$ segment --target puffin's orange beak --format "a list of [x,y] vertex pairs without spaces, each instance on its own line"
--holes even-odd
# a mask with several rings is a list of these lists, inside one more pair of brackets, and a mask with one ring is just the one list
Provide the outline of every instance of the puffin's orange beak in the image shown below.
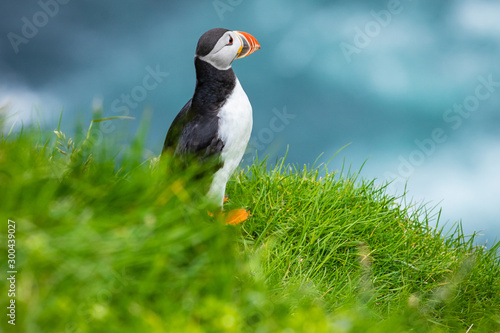
[[240,39],[242,44],[242,45],[238,53],[237,59],[243,58],[247,56],[260,49],[260,45],[256,39],[251,35],[245,32],[238,31],[234,31]]

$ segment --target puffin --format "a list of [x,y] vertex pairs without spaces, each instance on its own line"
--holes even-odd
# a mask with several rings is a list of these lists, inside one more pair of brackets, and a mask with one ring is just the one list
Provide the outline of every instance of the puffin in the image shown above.
[[223,215],[222,206],[226,199],[225,192],[227,182],[241,161],[250,138],[253,124],[252,107],[248,98],[232,68],[232,64],[234,60],[243,58],[260,49],[260,45],[255,37],[246,32],[229,30],[222,28],[215,28],[204,33],[199,39],[195,54],[196,84],[193,96],[180,111],[173,121],[167,133],[163,148],[162,154],[171,154],[189,163],[190,159],[194,157],[200,164],[212,165],[208,169],[210,180],[210,184],[207,194],[208,201],[221,210],[217,215],[222,215],[226,223],[234,225],[245,221],[250,213],[244,209],[236,209]]

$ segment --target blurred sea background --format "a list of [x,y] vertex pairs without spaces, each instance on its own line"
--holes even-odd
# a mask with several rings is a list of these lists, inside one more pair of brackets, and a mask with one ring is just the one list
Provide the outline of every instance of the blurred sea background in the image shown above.
[[233,67],[253,105],[254,127],[249,152],[242,163],[251,163],[256,153],[272,161],[287,154],[287,162],[307,165],[326,163],[339,149],[348,144],[327,166],[336,171],[344,165],[358,171],[364,163],[361,176],[381,185],[390,180],[389,192],[402,194],[406,189],[414,204],[424,203],[442,208],[439,224],[462,221],[466,234],[480,230],[480,241],[490,243],[500,235],[500,2],[467,0],[311,1],[218,0],[196,1],[99,1],[41,0],[24,2],[4,1],[0,4],[0,104],[9,119],[4,131],[13,123],[17,126],[39,123],[45,129],[55,129],[63,109],[62,130],[71,135],[77,121],[88,124],[92,118],[92,110],[103,107],[103,117],[130,116],[135,120],[116,120],[100,129],[102,137],[122,136],[125,131],[131,138],[144,116],[151,121],[147,142],[151,154],[159,154],[169,125],[177,113],[192,96],[195,83],[193,57],[198,38],[207,30],[216,27],[245,31],[256,37],[263,49],[248,57],[234,62]]

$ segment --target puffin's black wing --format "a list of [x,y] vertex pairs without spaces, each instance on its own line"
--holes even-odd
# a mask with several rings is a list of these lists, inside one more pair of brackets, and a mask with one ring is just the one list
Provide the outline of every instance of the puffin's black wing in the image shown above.
[[201,115],[192,109],[192,100],[190,100],[181,110],[174,120],[168,131],[163,148],[163,152],[168,151],[179,156],[193,155],[203,160],[208,157],[219,154],[222,150],[224,146],[223,142],[218,136],[218,117]]
[[182,130],[188,121],[189,120],[187,114],[191,107],[192,100],[191,98],[181,110],[176,117],[172,123],[169,129],[164,143],[163,152],[170,151],[171,153],[175,153],[179,139],[182,133]]

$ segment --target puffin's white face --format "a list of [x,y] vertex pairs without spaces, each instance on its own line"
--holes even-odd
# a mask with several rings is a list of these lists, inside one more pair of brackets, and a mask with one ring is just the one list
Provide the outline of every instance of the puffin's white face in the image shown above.
[[199,56],[200,59],[206,61],[219,70],[226,70],[230,68],[233,61],[238,58],[242,58],[260,49],[260,45],[254,37],[247,33],[236,31],[227,31],[218,40],[210,52],[204,56]]

